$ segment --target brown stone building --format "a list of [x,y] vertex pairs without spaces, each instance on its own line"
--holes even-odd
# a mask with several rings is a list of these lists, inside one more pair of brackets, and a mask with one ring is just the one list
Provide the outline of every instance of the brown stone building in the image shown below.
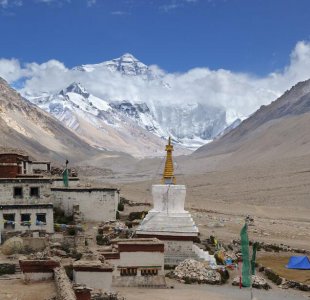
[[0,178],[14,178],[22,176],[36,174],[36,170],[45,171],[50,171],[50,167],[51,163],[49,162],[45,162],[31,161],[28,156],[22,154],[14,153],[0,153]]

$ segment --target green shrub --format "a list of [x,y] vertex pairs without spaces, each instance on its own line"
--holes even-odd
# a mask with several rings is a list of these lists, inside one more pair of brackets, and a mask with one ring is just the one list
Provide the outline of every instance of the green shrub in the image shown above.
[[73,222],[73,215],[69,216],[66,216],[64,211],[60,208],[58,207],[54,207],[54,222],[58,224],[68,224]]
[[111,243],[110,244],[110,239],[108,237],[101,235],[97,235],[96,238],[97,245],[110,245]]
[[128,220],[131,221],[139,219],[143,219],[148,212],[146,211],[140,211],[138,212],[131,212],[128,217]]
[[118,211],[124,211],[124,204],[121,202],[119,202],[118,205]]

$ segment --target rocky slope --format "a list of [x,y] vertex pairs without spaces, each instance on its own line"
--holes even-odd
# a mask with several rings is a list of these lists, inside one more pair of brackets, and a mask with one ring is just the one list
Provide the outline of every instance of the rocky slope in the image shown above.
[[90,146],[82,140],[74,133],[48,114],[23,98],[2,79],[0,77],[0,128],[1,148],[18,148],[37,158],[56,160],[62,162],[67,158],[73,162],[84,160],[91,156],[99,154],[100,151]]
[[310,80],[298,83],[276,100],[269,105],[263,106],[249,118],[243,121],[240,125],[217,140],[198,149],[193,155],[195,157],[209,156],[230,153],[230,156],[241,158],[254,161],[260,157],[267,157],[276,159],[285,156],[293,156],[297,155],[310,154],[310,84]]
[[31,101],[58,119],[66,126],[77,133],[85,142],[95,147],[111,151],[119,151],[128,153],[137,157],[148,156],[156,156],[160,154],[160,150],[164,147],[165,141],[162,137],[167,136],[167,132],[163,132],[145,103],[131,103],[127,101],[112,102],[108,102],[92,95],[80,84],[74,83],[61,91],[57,94],[31,98]]

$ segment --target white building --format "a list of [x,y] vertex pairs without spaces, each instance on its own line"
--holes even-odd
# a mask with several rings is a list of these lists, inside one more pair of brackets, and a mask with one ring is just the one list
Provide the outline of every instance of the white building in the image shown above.
[[93,260],[80,260],[73,263],[73,279],[74,283],[86,285],[88,287],[97,290],[103,290],[110,291],[112,283],[112,278],[113,266],[108,263],[103,263],[98,260],[91,261]]
[[18,231],[23,232],[28,230],[35,231],[43,231],[47,233],[54,233],[53,204],[2,204],[0,206],[0,232]]
[[77,187],[52,187],[51,189],[54,199],[54,204],[64,210],[66,215],[72,215],[74,207],[75,209],[77,206],[81,214],[82,219],[85,221],[92,221],[96,222],[109,221],[116,220],[116,213],[120,195],[119,194],[119,190],[114,188],[86,187]]
[[104,259],[114,265],[113,278],[113,286],[118,287],[143,287],[147,286],[158,287],[165,287],[166,283],[164,273],[164,243],[155,238],[141,238],[135,239],[117,239],[112,242],[117,251],[118,252],[103,252],[99,253],[104,257]]
[[[115,188],[106,188],[100,187],[82,186],[77,177],[69,177],[69,186],[64,186],[63,178],[59,177],[45,177],[41,174],[34,174],[37,172],[49,172],[51,167],[49,162],[38,162],[30,161],[27,156],[11,153],[2,153],[0,156],[0,205],[8,207],[14,205],[14,211],[5,215],[13,221],[17,223],[9,230],[14,231],[23,231],[23,229],[34,230],[38,230],[34,222],[29,228],[19,224],[22,215],[24,219],[28,218],[30,214],[32,222],[37,221],[37,214],[40,219],[42,207],[46,204],[46,225],[47,232],[53,232],[53,220],[50,216],[50,211],[53,212],[53,206],[62,208],[67,215],[72,215],[74,209],[79,209],[82,219],[86,221],[102,222],[115,220],[117,208],[119,201],[119,190]],[[0,214],[0,223],[3,225],[6,220]],[[0,230],[7,229],[2,226]],[[27,209],[30,213],[25,213]]]

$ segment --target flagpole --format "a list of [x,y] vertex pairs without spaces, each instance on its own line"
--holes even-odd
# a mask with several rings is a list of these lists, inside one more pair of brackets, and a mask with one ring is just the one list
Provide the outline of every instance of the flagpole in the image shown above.
[[[250,270],[249,268],[250,272],[250,300],[253,300],[253,292],[252,283],[253,285],[252,278],[252,263],[251,258],[253,255],[253,250],[252,248],[252,252],[251,254],[250,243],[249,241],[248,245],[249,251],[248,249],[249,253],[249,258]],[[250,242],[248,230],[247,231],[248,237],[248,238]]]

